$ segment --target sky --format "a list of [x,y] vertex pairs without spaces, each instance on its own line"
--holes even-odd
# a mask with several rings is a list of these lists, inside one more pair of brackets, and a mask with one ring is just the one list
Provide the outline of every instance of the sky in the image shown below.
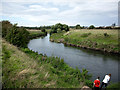
[[14,24],[17,23],[19,27],[20,26],[41,26],[45,25],[45,26],[49,25],[53,25],[57,23],[68,24],[66,25],[75,26],[76,24],[80,24],[82,26],[88,26],[92,25],[99,26],[109,26],[113,24],[114,23],[118,24],[118,4],[119,0],[1,0],[0,3],[0,21],[5,20],[9,20],[10,22]]

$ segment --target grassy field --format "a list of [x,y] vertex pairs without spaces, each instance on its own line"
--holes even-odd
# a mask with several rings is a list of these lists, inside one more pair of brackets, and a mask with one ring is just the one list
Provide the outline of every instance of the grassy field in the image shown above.
[[37,37],[46,36],[48,34],[45,32],[41,32],[41,30],[26,30],[29,31],[30,35],[30,39],[36,38]]
[[3,88],[80,88],[84,85],[86,85],[92,87],[92,83],[89,79],[90,77],[87,73],[88,71],[84,69],[80,72],[80,71],[78,68],[74,69],[70,67],[66,64],[65,65],[64,60],[57,57],[52,57],[54,56],[48,57],[45,55],[40,54],[40,55],[32,51],[27,48],[19,48],[14,46],[10,44],[4,40],[2,40],[2,84]]
[[96,30],[88,29],[84,29],[80,30],[72,30],[66,33],[65,32],[59,33],[58,33],[51,35],[50,39],[53,41],[58,42],[60,42],[61,39],[63,43],[73,44],[71,45],[73,46],[85,47],[93,49],[98,49],[103,51],[112,52],[117,52],[117,53],[119,52],[118,43],[118,30],[108,30],[100,29],[102,30],[94,29]]

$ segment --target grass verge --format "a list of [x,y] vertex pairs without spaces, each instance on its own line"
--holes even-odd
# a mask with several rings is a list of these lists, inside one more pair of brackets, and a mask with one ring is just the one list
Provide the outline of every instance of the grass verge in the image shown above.
[[3,47],[2,56],[2,71],[3,69],[2,76],[2,82],[3,88],[80,88],[84,85],[86,85],[90,87],[92,87],[92,81],[89,80],[91,76],[87,74],[89,72],[85,69],[83,69],[80,73],[80,70],[78,68],[74,69],[65,64],[63,59],[59,59],[61,58],[50,56],[52,57],[48,57],[45,55],[39,54],[32,51],[27,48],[19,48],[14,46],[10,44],[4,40],[2,40],[2,49]]

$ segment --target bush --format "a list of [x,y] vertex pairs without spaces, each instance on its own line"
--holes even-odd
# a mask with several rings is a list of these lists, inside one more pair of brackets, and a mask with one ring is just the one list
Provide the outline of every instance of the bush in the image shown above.
[[104,33],[104,36],[106,37],[110,36],[106,33]]
[[8,21],[4,21],[0,22],[2,23],[2,37],[7,37],[5,36],[9,33],[8,32],[12,26],[12,24]]
[[27,47],[27,43],[29,42],[29,33],[26,29],[22,28],[17,28],[15,24],[10,30],[8,34],[6,36],[6,40],[13,44],[14,45],[18,46],[19,47]]
[[45,28],[42,28],[41,30],[42,32],[46,32]]
[[85,85],[89,86],[91,89],[93,86],[93,82],[91,80],[87,80],[86,78],[85,83]]

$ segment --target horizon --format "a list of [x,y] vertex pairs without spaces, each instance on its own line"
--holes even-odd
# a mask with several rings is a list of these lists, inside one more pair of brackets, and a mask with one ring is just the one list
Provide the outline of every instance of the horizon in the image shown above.
[[36,1],[29,0],[29,2],[24,0],[19,1],[15,0],[7,1],[9,0],[2,0],[1,6],[0,8],[0,12],[2,12],[0,15],[1,18],[0,21],[4,20],[8,20],[9,21],[13,24],[18,23],[18,26],[34,27],[47,26],[55,25],[56,23],[60,23],[69,25],[70,26],[74,26],[78,24],[82,26],[88,26],[93,25],[97,27],[98,26],[111,26],[114,22],[117,26],[118,24],[118,4],[119,0],[106,0],[102,1],[96,0],[91,1],[89,0],[80,0],[82,1],[76,0],[63,0],[59,1],[53,0],[45,0],[47,1],[41,0],[40,1],[34,0]]

